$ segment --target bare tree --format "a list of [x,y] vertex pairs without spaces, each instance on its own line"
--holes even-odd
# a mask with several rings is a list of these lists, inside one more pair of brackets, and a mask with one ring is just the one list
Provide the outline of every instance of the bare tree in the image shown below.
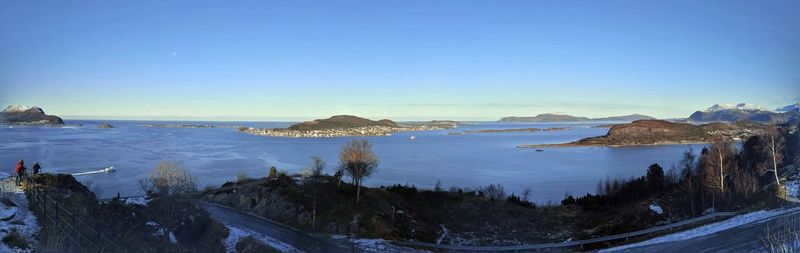
[[339,158],[339,166],[351,177],[357,188],[356,203],[358,204],[360,200],[360,191],[363,180],[367,178],[377,171],[379,162],[377,156],[373,153],[371,144],[366,140],[353,140],[342,147]]
[[781,189],[778,167],[781,165],[783,159],[784,145],[784,139],[778,128],[774,126],[769,126],[762,136],[762,143],[761,147],[768,157],[768,160],[758,166],[763,173],[773,172],[773,173],[777,189]]
[[312,176],[317,177],[321,176],[324,169],[326,165],[326,162],[321,158],[316,156],[312,156],[311,158],[313,162],[311,170],[312,172]]
[[169,161],[163,161],[147,176],[139,180],[141,188],[148,194],[169,195],[191,193],[197,191],[196,186],[196,181],[180,163]]
[[528,202],[529,200],[529,198],[532,192],[532,189],[529,187],[527,187],[523,189],[522,193],[522,197],[524,201]]
[[720,195],[724,195],[726,191],[725,186],[726,178],[731,175],[732,167],[736,165],[733,161],[734,152],[734,145],[732,141],[725,139],[714,139],[708,147],[708,151],[705,157],[706,161],[704,164],[704,184]]
[[442,191],[442,184],[441,180],[438,180],[438,178],[435,184],[434,191],[438,192]]

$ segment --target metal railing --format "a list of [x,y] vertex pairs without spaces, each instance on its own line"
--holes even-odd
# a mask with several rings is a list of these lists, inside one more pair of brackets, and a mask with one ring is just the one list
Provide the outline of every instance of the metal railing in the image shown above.
[[[80,252],[125,252],[125,250],[112,241],[103,233],[99,231],[65,208],[62,203],[48,195],[47,191],[43,189],[39,183],[32,177],[25,175],[23,180],[27,185],[25,189],[29,194],[29,207],[38,207],[40,224],[43,229],[50,227],[58,233],[63,234],[67,244],[70,249],[76,249]],[[40,234],[43,236],[54,236],[45,232]]]
[[470,251],[510,251],[533,250],[559,248],[583,247],[585,245],[603,242],[615,241],[623,239],[628,240],[629,238],[641,236],[674,229],[683,226],[721,217],[728,217],[738,214],[734,212],[719,212],[678,222],[670,224],[627,233],[602,237],[589,239],[556,243],[535,244],[525,245],[497,246],[474,246],[446,245],[422,242],[406,241],[393,241],[392,243],[397,245],[427,248],[445,250]]

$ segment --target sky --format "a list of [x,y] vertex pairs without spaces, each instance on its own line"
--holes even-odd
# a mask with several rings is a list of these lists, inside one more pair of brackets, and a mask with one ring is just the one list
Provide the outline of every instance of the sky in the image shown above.
[[344,114],[403,120],[424,119],[491,120],[506,116],[528,116],[551,112],[593,117],[641,113],[662,118],[680,118],[717,103],[748,102],[772,109],[800,101],[800,1],[546,1],[392,0],[370,1],[131,1],[34,1],[0,1],[0,105],[38,105],[48,113],[70,118],[255,120],[302,120]]

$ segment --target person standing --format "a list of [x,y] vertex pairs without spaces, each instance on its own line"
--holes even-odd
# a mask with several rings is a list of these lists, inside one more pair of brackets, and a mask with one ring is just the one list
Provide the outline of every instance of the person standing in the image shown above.
[[38,175],[41,169],[41,167],[38,161],[36,161],[32,167],[33,171],[33,175]]
[[21,186],[22,175],[24,174],[25,169],[23,160],[20,160],[17,165],[15,170],[16,174],[16,184],[17,186]]

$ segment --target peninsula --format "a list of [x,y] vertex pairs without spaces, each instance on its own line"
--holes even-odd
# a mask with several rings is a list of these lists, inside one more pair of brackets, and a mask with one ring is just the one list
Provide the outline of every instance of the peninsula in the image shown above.
[[287,128],[264,128],[242,127],[239,130],[246,133],[255,135],[281,137],[295,137],[318,138],[336,137],[357,136],[388,136],[395,132],[408,131],[419,131],[448,129],[455,128],[457,124],[445,121],[440,121],[424,123],[406,124],[399,124],[391,120],[385,119],[375,121],[351,115],[339,115],[324,119],[319,119],[295,124]]
[[543,113],[533,117],[519,117],[513,116],[501,118],[498,122],[511,123],[545,123],[568,122],[630,122],[638,120],[651,119],[656,119],[646,115],[637,114],[599,118],[592,118],[568,115],[561,113]]
[[709,142],[711,139],[721,137],[738,139],[742,139],[762,133],[766,126],[757,123],[749,122],[738,122],[733,124],[719,123],[712,123],[700,125],[696,125],[685,123],[677,123],[661,120],[639,120],[626,124],[619,124],[611,126],[607,134],[603,136],[591,137],[568,143],[552,144],[519,145],[520,148],[562,147],[585,146],[623,146],[680,144],[703,143]]
[[568,130],[571,128],[563,127],[553,127],[549,128],[526,128],[504,129],[493,129],[477,130],[473,130],[463,131],[466,133],[495,133],[518,132],[530,132],[553,131],[559,131]]

